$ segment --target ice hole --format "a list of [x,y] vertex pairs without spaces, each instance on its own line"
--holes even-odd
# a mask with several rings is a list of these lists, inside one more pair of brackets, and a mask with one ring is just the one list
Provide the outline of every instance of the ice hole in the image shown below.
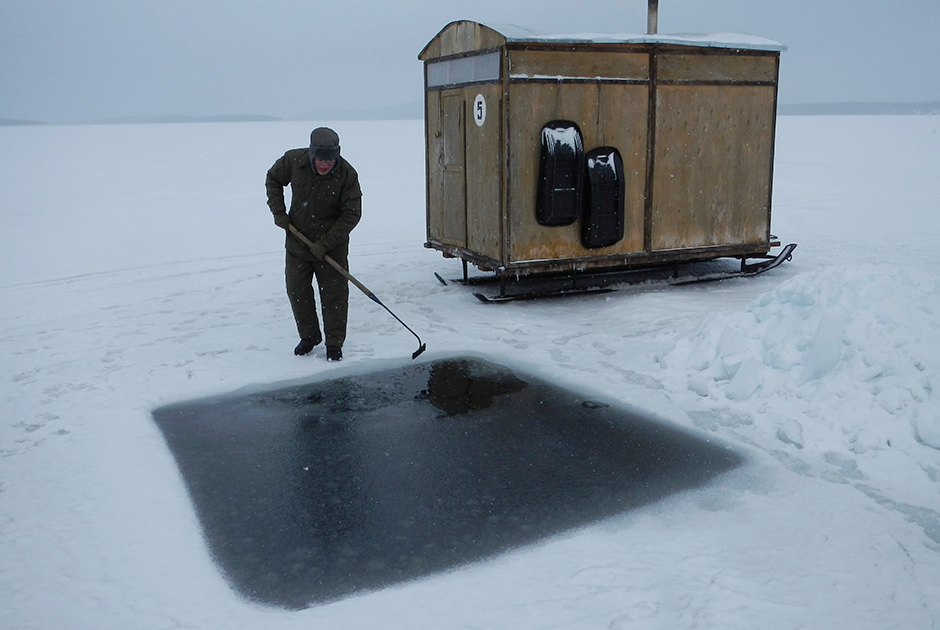
[[285,608],[298,609],[424,577],[517,548],[704,484],[743,461],[735,453],[677,430],[507,368],[475,358],[455,358],[246,395],[236,395],[169,405],[153,412],[185,480],[212,555],[235,590],[247,598]]

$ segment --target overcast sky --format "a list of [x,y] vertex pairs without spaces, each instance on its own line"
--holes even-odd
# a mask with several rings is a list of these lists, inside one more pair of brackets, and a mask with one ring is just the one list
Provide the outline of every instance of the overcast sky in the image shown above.
[[[406,2],[371,0],[0,0],[0,118],[64,122],[140,116],[257,114],[291,118],[318,108],[366,109],[421,100],[423,68],[416,55],[448,22],[461,19],[514,24],[545,32],[645,32],[647,0],[413,0]],[[660,0],[659,33],[741,32],[770,38],[789,46],[782,56],[779,101],[785,103],[861,101],[905,102],[940,101],[940,0]]]

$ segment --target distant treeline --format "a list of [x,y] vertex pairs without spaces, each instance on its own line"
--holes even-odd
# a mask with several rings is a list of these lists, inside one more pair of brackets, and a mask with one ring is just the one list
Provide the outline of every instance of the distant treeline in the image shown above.
[[17,126],[38,125],[42,125],[46,123],[38,121],[27,120],[13,119],[8,119],[0,118],[0,126]]
[[409,103],[368,109],[346,109],[334,108],[330,109],[322,108],[309,111],[296,118],[300,120],[319,120],[323,121],[342,120],[421,120],[424,116],[424,101],[414,101]]
[[200,116],[178,115],[170,115],[155,117],[130,117],[98,120],[90,121],[91,124],[149,124],[172,123],[194,123],[217,122],[257,122],[278,121],[282,119],[276,117],[250,114],[237,114],[233,115]]
[[[777,113],[781,115],[940,115],[940,100],[929,102],[905,103],[844,102],[830,103],[778,104]],[[423,118],[423,102],[417,101],[412,103],[364,110],[352,109],[322,109],[310,111],[289,120],[319,121],[358,120],[419,120]],[[248,114],[205,116],[171,115],[156,117],[130,117],[83,121],[76,121],[71,124],[144,124],[167,123],[244,122],[282,121],[278,117]],[[46,123],[40,121],[0,118],[0,126],[42,125]]]
[[783,115],[936,115],[940,114],[940,100],[930,102],[908,103],[881,103],[859,102],[823,103],[791,104],[778,104],[778,114]]
[[[75,121],[66,124],[144,124],[177,123],[231,122],[251,122],[280,121],[280,118],[269,116],[248,114],[244,115],[195,116],[179,115],[171,115],[155,117],[129,117],[80,121]],[[0,126],[35,125],[43,125],[47,123],[39,121],[8,119],[0,118]]]

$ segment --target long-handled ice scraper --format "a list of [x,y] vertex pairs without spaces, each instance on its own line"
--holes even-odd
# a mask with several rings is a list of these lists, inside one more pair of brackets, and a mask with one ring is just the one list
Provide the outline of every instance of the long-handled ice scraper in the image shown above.
[[[420,347],[411,355],[413,360],[426,350],[426,344],[422,343],[420,337],[396,315],[371,291],[354,277],[344,268],[329,255],[324,255],[323,260],[332,266],[350,282],[358,288],[370,299],[381,306],[399,322],[403,326],[417,338]],[[288,225],[291,234],[310,248],[314,245],[312,241],[291,224]]]

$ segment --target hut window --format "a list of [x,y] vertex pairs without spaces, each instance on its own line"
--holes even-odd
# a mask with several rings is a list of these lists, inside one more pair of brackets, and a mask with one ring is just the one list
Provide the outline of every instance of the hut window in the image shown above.
[[427,87],[431,88],[445,86],[493,81],[500,79],[500,53],[496,51],[482,54],[427,63]]

